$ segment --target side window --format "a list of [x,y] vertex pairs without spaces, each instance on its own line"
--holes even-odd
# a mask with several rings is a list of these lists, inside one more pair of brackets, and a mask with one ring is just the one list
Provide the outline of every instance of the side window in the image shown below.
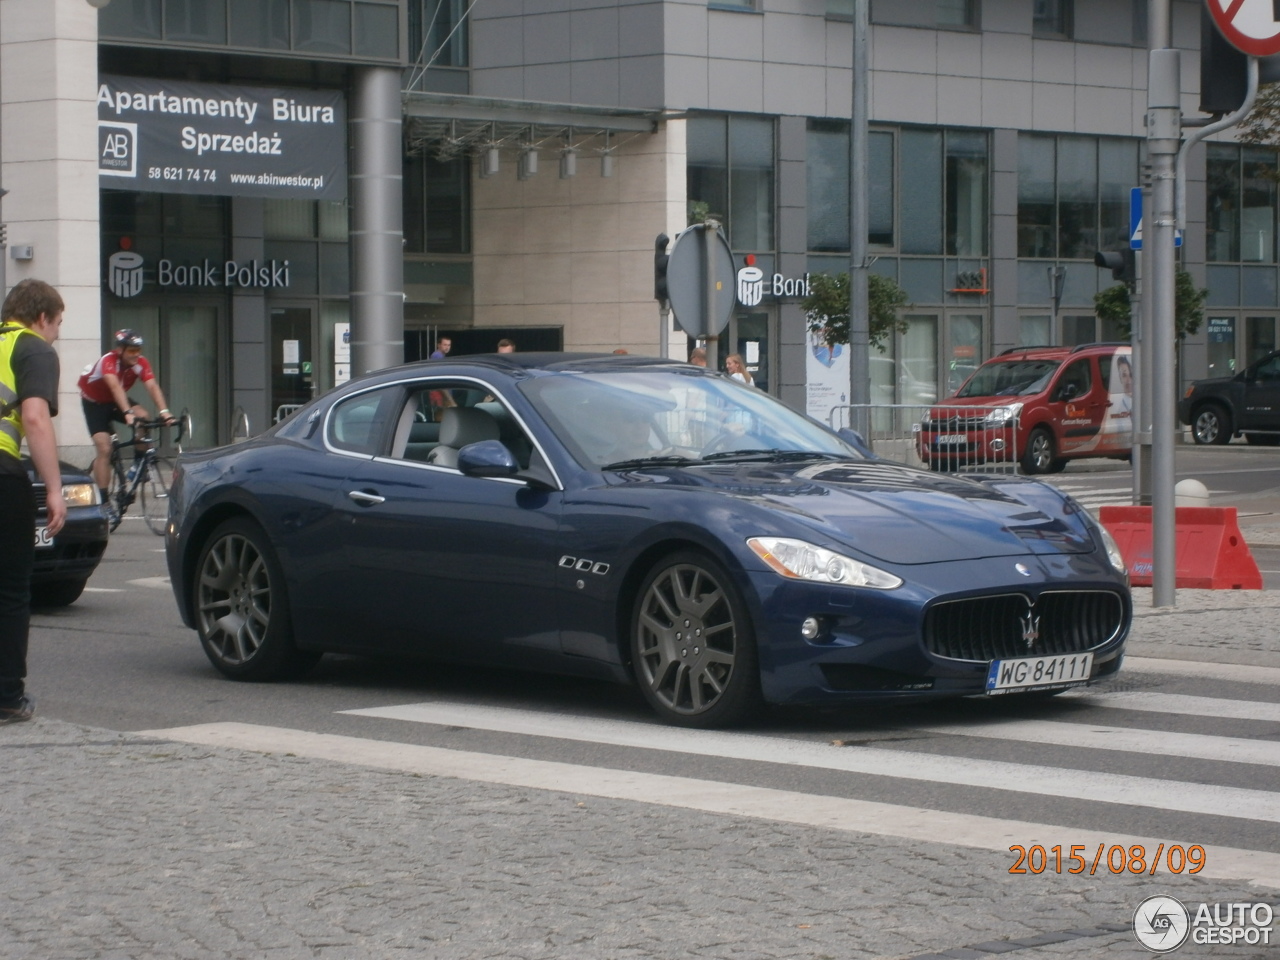
[[372,456],[380,452],[399,392],[398,387],[388,387],[355,395],[342,401],[334,407],[329,416],[326,436],[330,445],[341,450]]
[[440,380],[423,382],[412,388],[398,419],[392,454],[396,458],[447,466],[455,466],[457,449],[470,443],[485,439],[498,439],[510,450],[522,469],[527,469],[534,452],[534,446],[505,404],[475,385]]
[[1259,365],[1257,369],[1256,378],[1257,382],[1263,382],[1272,383],[1280,381],[1280,357],[1274,357]]
[[1081,358],[1065,368],[1052,397],[1056,401],[1064,401],[1085,396],[1091,390],[1090,362],[1088,358]]

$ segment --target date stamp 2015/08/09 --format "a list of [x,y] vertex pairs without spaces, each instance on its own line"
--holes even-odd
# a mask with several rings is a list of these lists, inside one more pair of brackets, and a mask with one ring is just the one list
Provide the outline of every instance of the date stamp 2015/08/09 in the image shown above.
[[1145,845],[1109,845],[1104,842],[1097,845],[1096,850],[1091,850],[1083,844],[1066,846],[1059,844],[1046,847],[1040,844],[1010,846],[1009,851],[1015,855],[1015,862],[1009,869],[1009,874],[1041,874],[1045,872],[1095,875],[1100,868],[1112,874],[1145,874],[1154,876],[1160,869],[1173,874],[1197,874],[1206,866],[1206,852],[1202,845],[1160,844],[1149,858]]

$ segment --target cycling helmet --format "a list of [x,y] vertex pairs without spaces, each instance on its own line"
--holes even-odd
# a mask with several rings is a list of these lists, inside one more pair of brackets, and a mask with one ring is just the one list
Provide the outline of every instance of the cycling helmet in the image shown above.
[[114,336],[114,340],[117,347],[142,347],[144,342],[142,336],[134,330],[126,328],[117,331]]

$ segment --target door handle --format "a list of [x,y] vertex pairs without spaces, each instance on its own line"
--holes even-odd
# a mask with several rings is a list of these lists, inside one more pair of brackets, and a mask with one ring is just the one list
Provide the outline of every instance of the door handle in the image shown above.
[[386,498],[381,496],[358,490],[348,491],[348,498],[364,506],[367,506],[384,503]]

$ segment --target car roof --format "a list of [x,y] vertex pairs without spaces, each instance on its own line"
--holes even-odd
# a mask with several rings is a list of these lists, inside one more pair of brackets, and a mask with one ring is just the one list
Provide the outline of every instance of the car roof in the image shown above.
[[1120,348],[1129,346],[1128,342],[1093,342],[1070,347],[1066,346],[1030,346],[1009,348],[986,362],[990,363],[1045,359],[1060,359],[1077,354],[1089,355],[1113,353]]
[[466,368],[480,368],[514,376],[539,372],[552,373],[572,372],[591,373],[660,368],[678,368],[682,373],[703,372],[701,368],[679,361],[666,358],[635,355],[619,355],[610,353],[520,352],[505,354],[478,354],[419,361],[377,371],[376,376],[431,375],[459,371]]

